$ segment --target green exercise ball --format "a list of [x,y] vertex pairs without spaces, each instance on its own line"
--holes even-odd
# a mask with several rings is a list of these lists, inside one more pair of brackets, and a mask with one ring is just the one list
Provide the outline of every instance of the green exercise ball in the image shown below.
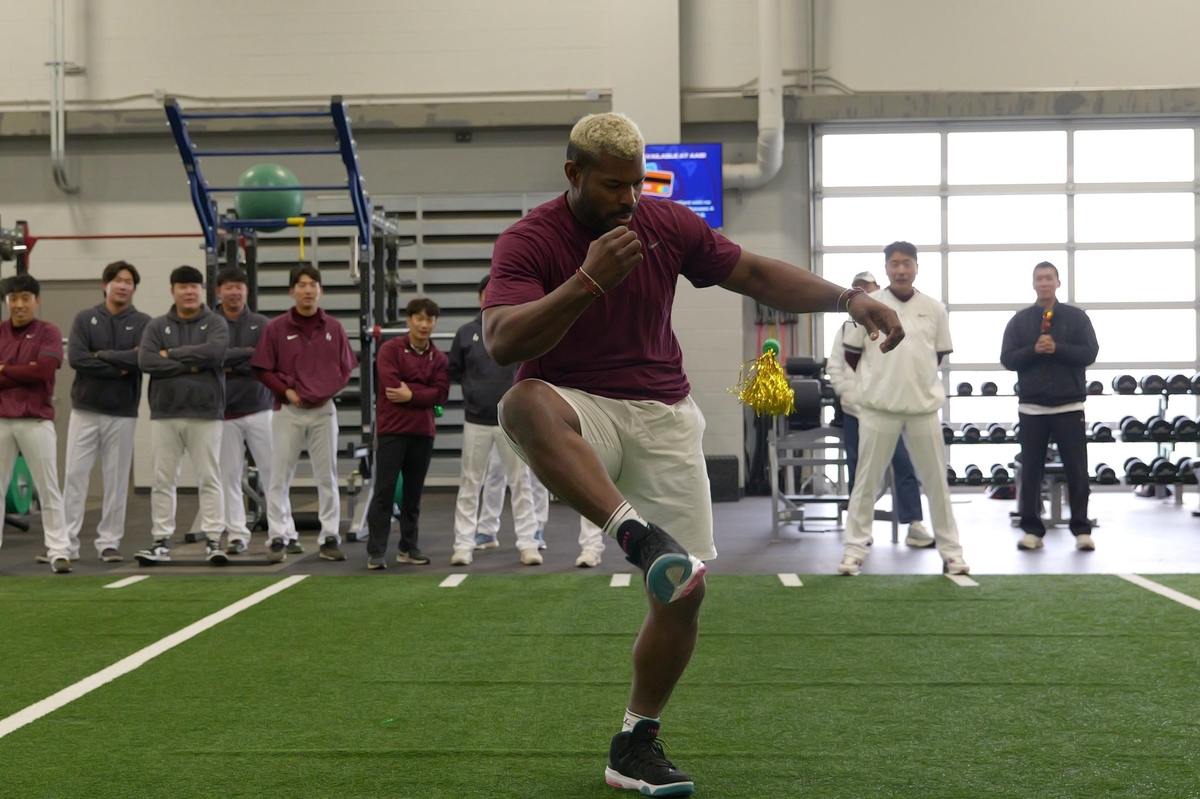
[[394,495],[394,504],[398,506],[402,503],[403,491],[403,476],[401,473],[397,478]]
[[[240,219],[273,219],[300,216],[303,206],[303,191],[287,188],[301,185],[298,179],[288,168],[276,164],[265,163],[256,165],[246,170],[238,180],[239,187],[281,187],[280,191],[237,192],[235,196],[235,209]],[[262,232],[275,232],[284,228],[277,227],[268,229],[264,228]]]
[[11,480],[6,497],[6,513],[20,515],[29,514],[34,493],[34,489],[30,471],[23,456],[19,456],[15,462]]

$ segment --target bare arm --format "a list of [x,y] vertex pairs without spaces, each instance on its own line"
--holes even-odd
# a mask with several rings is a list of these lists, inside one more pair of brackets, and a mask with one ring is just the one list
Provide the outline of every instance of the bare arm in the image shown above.
[[[727,279],[719,285],[728,290],[748,296],[760,303],[787,313],[842,312],[837,303],[845,289],[801,268],[743,250],[743,254]],[[848,313],[854,321],[864,326],[873,341],[881,332],[887,336],[880,348],[885,352],[890,351],[904,338],[904,332],[895,311],[863,294],[851,298]]]

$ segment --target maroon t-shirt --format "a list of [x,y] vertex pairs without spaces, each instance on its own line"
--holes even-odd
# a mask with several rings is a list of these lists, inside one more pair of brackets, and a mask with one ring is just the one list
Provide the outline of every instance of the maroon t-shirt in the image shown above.
[[[0,372],[0,418],[32,418],[54,420],[54,407],[52,403],[55,381],[54,370],[60,367],[63,357],[62,335],[58,327],[51,323],[36,319],[24,327],[14,328],[10,319],[0,323],[0,363],[5,363],[5,369]],[[42,364],[49,366],[53,362],[53,368],[43,368]]]
[[[631,226],[642,243],[643,262],[618,285],[593,301],[558,344],[542,357],[522,364],[516,379],[532,378],[610,398],[678,403],[691,390],[683,370],[682,353],[670,322],[678,277],[682,275],[700,289],[726,280],[741,256],[741,248],[710,228],[697,214],[674,202],[641,197]],[[539,206],[500,235],[494,249],[484,308],[517,305],[538,300],[575,276],[575,270],[584,263],[590,243],[602,234],[584,227],[569,210],[565,195]]]
[[[313,317],[302,317],[294,308],[271,320],[261,335],[250,363],[251,367],[272,375],[287,388],[293,388],[303,400],[313,406],[322,405],[345,387],[358,360],[351,349],[344,329],[338,320],[319,309]],[[275,410],[281,408],[281,398],[276,386],[271,389],[276,395]],[[272,383],[262,380],[270,387]]]

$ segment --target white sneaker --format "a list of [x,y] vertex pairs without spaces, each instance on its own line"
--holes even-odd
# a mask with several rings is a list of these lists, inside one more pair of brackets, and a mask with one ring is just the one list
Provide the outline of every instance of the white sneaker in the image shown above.
[[521,550],[520,556],[520,560],[523,565],[541,565],[543,562],[543,557],[536,548]]
[[1017,543],[1017,549],[1025,551],[1030,551],[1040,549],[1044,547],[1044,542],[1042,537],[1029,533],[1025,533]]
[[587,568],[591,568],[600,565],[601,561],[601,555],[593,550],[583,550],[575,562],[576,567]]
[[954,556],[944,560],[944,573],[954,575],[968,575],[971,569],[961,556]]
[[466,566],[471,564],[472,560],[472,553],[470,550],[460,549],[455,549],[450,560],[452,566]]
[[926,529],[920,521],[914,521],[908,525],[908,532],[905,541],[906,545],[916,548],[927,548],[935,546],[935,539]]
[[1095,545],[1091,535],[1086,533],[1076,536],[1076,549],[1080,551],[1095,551]]
[[860,574],[863,559],[846,553],[838,567],[838,573],[844,576],[856,576]]

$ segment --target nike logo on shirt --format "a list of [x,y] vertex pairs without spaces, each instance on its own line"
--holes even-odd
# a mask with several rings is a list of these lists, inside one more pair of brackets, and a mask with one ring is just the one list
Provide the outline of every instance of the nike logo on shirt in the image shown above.
[[204,330],[206,329],[208,325],[206,323],[205,325],[201,325],[199,329],[203,331]]
[[292,340],[298,337],[299,334],[292,334],[287,336],[287,340]]
[[655,248],[660,242],[661,244],[661,239],[660,241],[656,241],[648,246],[648,250],[651,250]]
[[258,329],[259,325],[251,325],[249,329],[254,330]]
[[26,334],[26,338],[29,339],[30,339],[34,338],[33,334]]
[[124,328],[128,331],[131,331],[135,328],[132,326],[127,326]]

